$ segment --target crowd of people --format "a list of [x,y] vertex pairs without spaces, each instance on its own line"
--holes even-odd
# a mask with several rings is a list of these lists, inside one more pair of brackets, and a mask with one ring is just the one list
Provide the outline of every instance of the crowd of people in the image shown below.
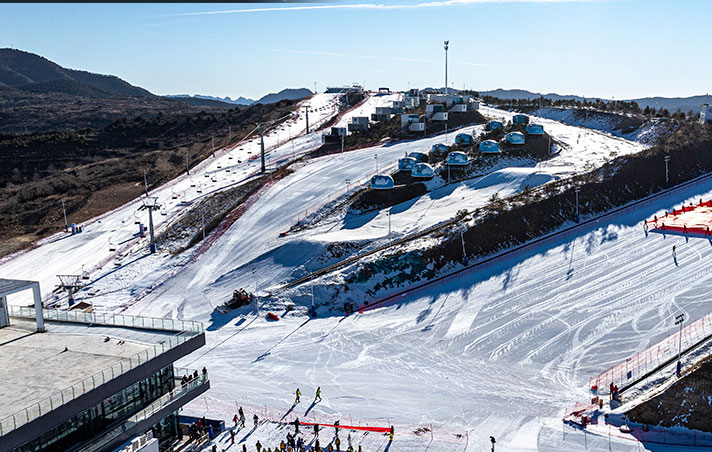
[[[293,426],[294,432],[288,431],[286,435],[278,444],[270,445],[264,445],[258,440],[255,444],[255,452],[363,452],[362,445],[354,446],[351,431],[347,433],[345,445],[342,443],[339,433],[342,429],[338,420],[333,423],[334,435],[324,447],[320,440],[319,433],[327,427],[321,427],[315,422],[310,429],[300,431],[300,426],[306,426],[297,417],[294,421],[287,423]],[[230,442],[228,449],[236,442],[236,431],[245,427],[246,416],[241,405],[233,418],[233,426],[230,430]],[[321,401],[321,388],[317,387],[313,404]],[[295,392],[295,405],[301,403],[301,392],[298,387]],[[259,426],[259,416],[254,413],[253,420],[254,424],[253,431]],[[388,431],[389,441],[393,441],[394,435],[394,429],[392,425]],[[308,441],[303,438],[309,431],[313,431],[313,437]],[[248,452],[247,444],[243,443],[241,452]],[[213,445],[212,451],[217,452],[217,445]]]

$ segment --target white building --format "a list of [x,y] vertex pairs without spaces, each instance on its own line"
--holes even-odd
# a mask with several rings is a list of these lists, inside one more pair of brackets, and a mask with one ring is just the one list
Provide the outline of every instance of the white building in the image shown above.
[[425,123],[421,122],[414,122],[409,124],[408,129],[412,132],[421,132],[425,131]]
[[448,119],[448,112],[435,112],[431,117],[432,122],[433,121],[447,121]]
[[408,123],[419,122],[420,118],[418,114],[401,114],[401,125],[405,127]]
[[352,117],[351,122],[347,126],[349,131],[353,132],[354,131],[364,131],[368,130],[369,126],[369,117]]
[[700,123],[712,122],[712,107],[708,104],[703,104],[701,108],[700,119]]

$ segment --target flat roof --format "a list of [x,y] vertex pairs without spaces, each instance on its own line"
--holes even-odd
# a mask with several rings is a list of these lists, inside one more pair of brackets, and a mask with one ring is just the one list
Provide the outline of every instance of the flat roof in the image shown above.
[[175,332],[69,322],[46,321],[47,332],[37,334],[35,320],[11,317],[11,325],[0,329],[0,388],[0,419],[29,407],[121,361],[128,363],[130,358],[175,334]]

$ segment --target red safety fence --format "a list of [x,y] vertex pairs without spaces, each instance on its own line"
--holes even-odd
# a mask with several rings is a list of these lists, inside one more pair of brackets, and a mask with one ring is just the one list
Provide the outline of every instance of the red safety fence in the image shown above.
[[632,384],[670,361],[675,359],[680,347],[683,354],[690,349],[695,347],[712,336],[712,312],[711,312],[661,341],[614,366],[597,376],[590,379],[589,387],[596,386],[599,394],[608,394],[611,383],[622,389],[626,386]]
[[[391,429],[388,427],[364,426],[339,425],[340,429],[364,431],[382,433],[388,433]],[[311,426],[318,425],[321,427],[335,427],[335,424],[326,424],[316,423],[300,422],[299,425]]]

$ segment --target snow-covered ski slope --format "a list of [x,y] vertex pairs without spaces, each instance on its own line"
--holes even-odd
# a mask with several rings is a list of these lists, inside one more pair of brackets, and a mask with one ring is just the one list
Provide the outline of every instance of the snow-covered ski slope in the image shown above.
[[[137,210],[143,203],[139,200],[135,200],[87,223],[82,233],[72,236],[60,233],[41,241],[39,248],[9,256],[0,260],[0,273],[3,277],[35,280],[40,281],[43,296],[47,296],[58,282],[56,274],[80,274],[83,268],[88,271],[103,263],[106,272],[114,267],[113,261],[117,253],[110,251],[111,243],[119,251],[138,240],[137,235],[139,227],[135,222],[139,221],[148,227],[148,214]],[[154,225],[157,229],[175,217],[191,203],[203,196],[245,180],[259,171],[260,158],[249,159],[259,155],[260,148],[259,135],[232,148],[217,151],[216,158],[210,158],[191,169],[191,176],[183,175],[150,192],[151,197],[156,195],[166,215],[158,212],[154,213]],[[268,154],[267,164],[272,167],[276,162],[314,149],[320,145],[320,133],[316,131],[304,136],[306,125],[304,109],[299,108],[295,117],[288,120],[277,130],[265,135],[265,148],[273,148]],[[310,107],[310,131],[334,116],[338,112],[337,96],[329,94],[318,94],[299,104]],[[290,142],[288,137],[297,137]]]
[[[712,182],[706,181],[671,199],[663,199],[551,245],[398,299],[398,303],[360,315],[314,319],[288,314],[281,322],[270,323],[249,313],[222,319],[209,330],[206,348],[183,364],[209,367],[214,385],[207,397],[212,414],[230,415],[232,400],[285,412],[291,406],[293,389],[299,386],[306,395],[320,385],[326,400],[312,410],[318,419],[352,418],[377,424],[387,418],[401,432],[433,423],[439,435],[430,450],[451,450],[452,433],[468,431],[472,450],[485,450],[488,435],[496,435],[499,450],[608,450],[608,441],[586,439],[560,423],[565,409],[587,397],[588,378],[675,331],[674,316],[682,310],[693,320],[709,311],[708,296],[712,270],[706,263],[712,256],[712,241],[644,233],[642,221],[683,202],[712,197]],[[623,439],[613,450],[641,450],[638,445]],[[198,414],[204,413],[204,401],[189,406]],[[673,244],[677,246],[677,267],[670,254]],[[415,450],[409,447],[399,448],[396,441],[390,450]]]
[[[326,399],[311,411],[321,420],[351,417],[377,425],[391,423],[404,432],[432,423],[438,432],[430,450],[449,450],[466,445],[453,435],[469,431],[469,448],[482,451],[490,434],[498,437],[498,450],[582,450],[585,441],[572,433],[562,434],[560,418],[564,408],[585,397],[587,378],[669,332],[667,323],[681,305],[694,318],[705,311],[702,301],[707,274],[701,263],[712,249],[709,243],[651,234],[646,238],[639,222],[674,205],[663,203],[524,258],[503,262],[486,270],[399,300],[399,304],[345,319],[331,317],[309,320],[301,314],[288,314],[281,322],[271,323],[246,311],[211,318],[212,309],[238,287],[264,287],[279,282],[318,253],[330,237],[311,239],[307,233],[279,238],[304,210],[317,207],[346,188],[345,179],[364,182],[375,172],[375,153],[381,170],[392,168],[406,151],[427,151],[433,143],[446,141],[444,136],[313,159],[277,183],[202,256],[153,293],[128,309],[130,313],[199,319],[208,323],[207,346],[181,364],[209,367],[213,388],[208,395],[211,416],[232,417],[235,399],[247,405],[287,411],[296,384],[306,395],[321,385]],[[542,120],[548,132],[565,145],[558,156],[539,168],[508,168],[490,176],[503,192],[520,190],[532,174],[544,181],[568,175],[588,164],[598,165],[607,157],[640,151],[641,146],[606,134]],[[126,208],[106,216],[93,239],[91,225],[80,235],[54,242],[8,260],[0,269],[3,277],[46,278],[52,286],[55,273],[66,273],[88,253],[100,253],[135,208]],[[419,228],[433,221],[424,210],[451,218],[459,208],[476,208],[478,187],[464,183],[430,198],[431,207],[391,211],[394,232],[415,222]],[[158,279],[177,262],[173,257],[141,261],[105,275],[99,283],[108,289],[116,285],[120,273],[130,281],[115,303],[123,304],[132,293]],[[385,236],[388,227],[382,212],[374,212],[369,220],[332,229],[350,231],[352,239]],[[392,443],[392,450],[425,450],[430,438],[413,436]],[[680,267],[674,267],[670,255],[671,244],[677,244]],[[188,411],[204,415],[204,400],[192,404]],[[273,152],[291,153],[291,142]],[[690,190],[693,198],[712,187]],[[485,114],[504,116],[508,113],[489,109]],[[473,192],[461,207],[463,193]],[[440,209],[439,201],[450,203]]]
[[[364,102],[357,107],[350,110],[342,116],[336,126],[341,127],[347,127],[353,117],[368,117],[370,123],[374,123],[370,119],[372,114],[376,112],[376,107],[391,107],[394,100],[395,101],[402,100],[403,95],[398,93],[383,95],[373,95],[367,94],[368,96]],[[346,132],[350,134],[352,132]]]

